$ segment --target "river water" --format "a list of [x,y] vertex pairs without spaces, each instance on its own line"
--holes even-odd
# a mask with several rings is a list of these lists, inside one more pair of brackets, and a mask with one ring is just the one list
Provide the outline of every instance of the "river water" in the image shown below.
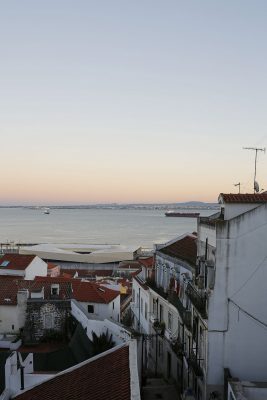
[[[197,219],[185,218],[177,218],[165,217],[164,210],[111,209],[52,209],[49,215],[45,215],[41,209],[18,208],[0,208],[0,242],[11,241],[25,243],[77,243],[100,244],[111,244],[134,245],[152,248],[154,243],[163,243],[184,233],[196,231],[197,225]],[[217,210],[191,210],[194,212],[200,212],[204,217],[213,213]],[[188,212],[188,210],[179,210],[179,212]]]

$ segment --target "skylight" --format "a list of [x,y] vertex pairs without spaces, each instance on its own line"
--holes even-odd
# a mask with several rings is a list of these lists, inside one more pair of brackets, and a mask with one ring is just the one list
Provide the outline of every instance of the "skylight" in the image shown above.
[[5,267],[11,262],[6,260],[2,262],[0,266],[3,267]]

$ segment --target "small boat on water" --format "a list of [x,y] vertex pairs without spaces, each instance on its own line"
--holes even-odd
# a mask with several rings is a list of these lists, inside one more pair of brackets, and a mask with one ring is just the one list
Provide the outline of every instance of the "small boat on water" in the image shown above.
[[50,209],[49,208],[45,208],[43,213],[46,214],[50,214]]
[[168,211],[165,213],[166,218],[167,217],[179,217],[194,218],[198,218],[200,214],[201,213],[184,212]]

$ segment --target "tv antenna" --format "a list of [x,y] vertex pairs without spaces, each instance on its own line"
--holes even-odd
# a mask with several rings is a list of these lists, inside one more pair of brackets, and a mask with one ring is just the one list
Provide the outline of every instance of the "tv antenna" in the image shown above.
[[259,151],[261,151],[265,153],[266,148],[250,147],[243,147],[243,149],[251,150],[255,151],[255,162],[254,179],[254,194],[259,192],[259,185],[257,181],[256,180],[257,164],[257,156]]
[[239,192],[238,192],[240,195],[240,189],[241,183],[240,182],[236,184],[233,185],[236,187],[238,186],[239,188]]

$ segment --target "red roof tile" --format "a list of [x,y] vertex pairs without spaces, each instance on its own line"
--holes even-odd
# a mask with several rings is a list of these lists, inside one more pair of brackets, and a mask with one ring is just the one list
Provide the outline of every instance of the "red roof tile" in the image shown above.
[[124,400],[131,400],[130,379],[129,356],[129,347],[125,346],[100,357],[94,360],[79,364],[74,368],[32,388],[19,395],[14,397],[17,400],[51,400],[49,399],[60,400],[64,399],[67,400],[99,400],[103,399]]
[[73,276],[77,273],[78,275],[77,279],[88,278],[94,278],[98,276],[101,277],[112,277],[113,273],[113,270],[99,270],[79,269],[65,269],[61,268],[60,270],[62,274],[68,274]]
[[0,279],[0,305],[16,305],[17,303],[18,282],[19,281],[15,280]]
[[138,260],[141,265],[146,268],[152,268],[154,264],[154,258],[153,256],[145,259],[140,259]]
[[99,303],[103,303],[107,304],[114,300],[120,293],[120,292],[104,287],[93,282],[85,282],[73,280],[72,286],[73,290],[73,296],[77,301],[86,302]]
[[225,194],[221,193],[219,196],[219,200],[220,198],[222,199],[224,203],[263,203],[267,202],[267,194],[265,191],[264,193],[252,194],[253,193],[245,194]]
[[[120,292],[102,286],[94,282],[84,282],[75,279],[62,277],[36,277],[34,281],[19,279],[1,279],[0,275],[0,304],[5,305],[17,305],[17,293],[19,289],[28,289],[29,293],[38,291],[44,289],[44,299],[47,300],[60,299],[64,300],[71,299],[76,299],[77,301],[94,303],[107,304],[114,300],[118,296],[120,295]],[[51,295],[51,284],[59,284],[59,295]]]
[[161,252],[172,257],[180,259],[185,261],[194,266],[196,265],[197,248],[196,237],[187,235],[183,238],[159,250]]
[[[30,264],[36,256],[34,255],[11,254],[10,254],[5,254],[4,256],[0,258],[0,270],[2,269],[21,270],[25,270]],[[8,263],[6,266],[2,265],[4,263]]]
[[58,265],[54,264],[55,263],[48,262],[47,264],[49,271],[51,269],[58,268]]

